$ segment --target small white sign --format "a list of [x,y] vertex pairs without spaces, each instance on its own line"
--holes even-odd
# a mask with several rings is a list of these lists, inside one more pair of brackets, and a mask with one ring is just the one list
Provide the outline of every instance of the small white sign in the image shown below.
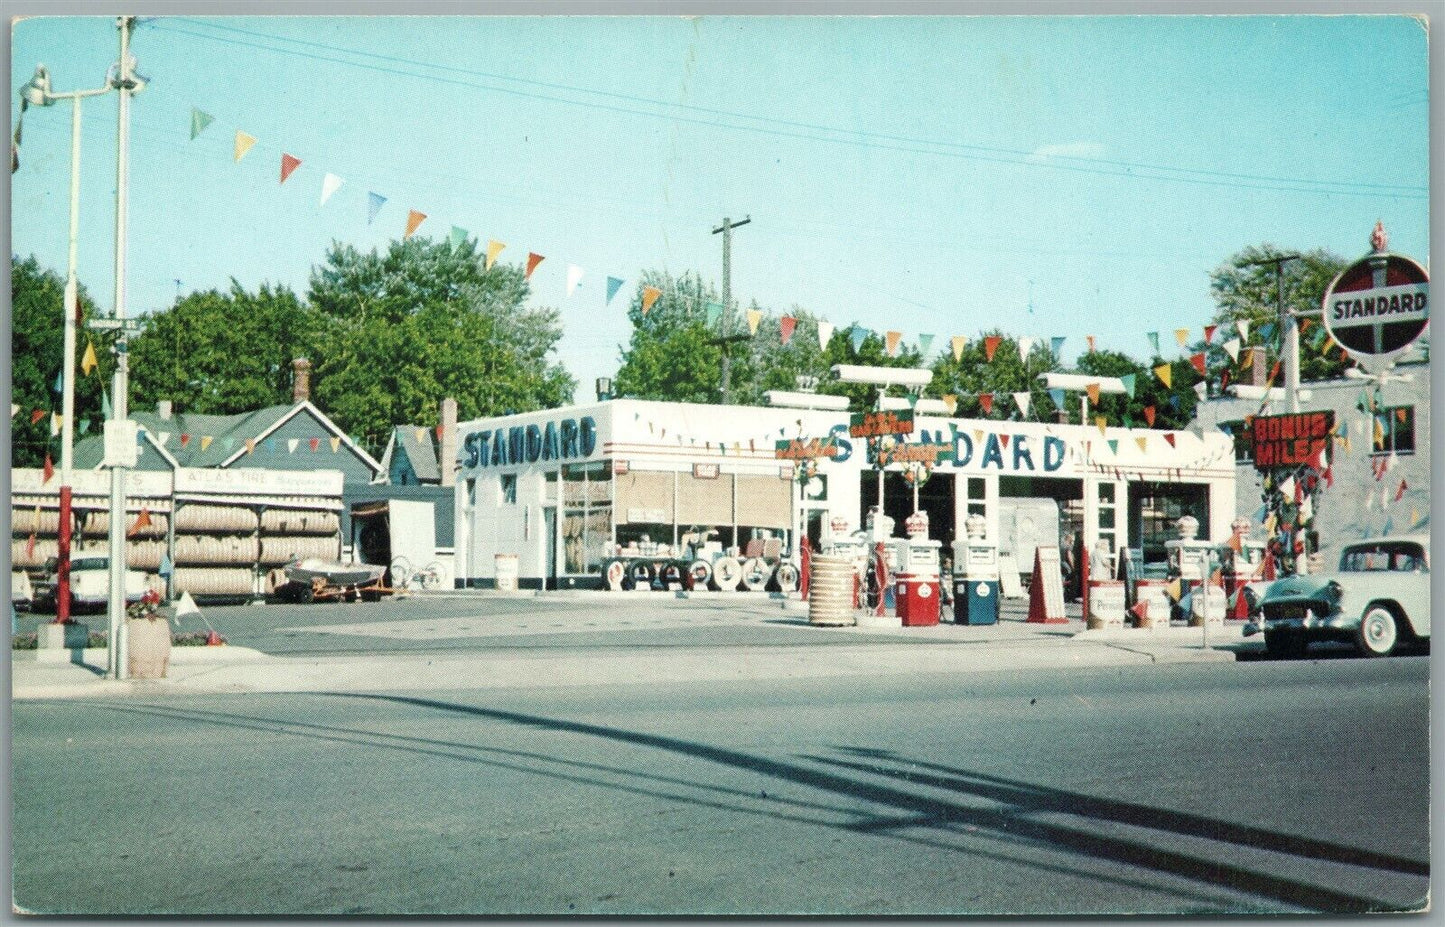
[[1428,283],[1413,283],[1351,292],[1336,292],[1331,295],[1327,307],[1329,326],[1336,329],[1397,322],[1428,320]]
[[137,421],[108,419],[104,423],[104,449],[103,466],[132,468],[136,466],[138,459],[139,428]]

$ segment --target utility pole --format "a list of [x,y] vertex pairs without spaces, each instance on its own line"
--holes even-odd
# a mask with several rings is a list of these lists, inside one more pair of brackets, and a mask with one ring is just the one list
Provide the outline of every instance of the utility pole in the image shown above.
[[1283,293],[1282,272],[1284,263],[1300,259],[1300,255],[1288,255],[1246,262],[1245,266],[1260,266],[1273,265],[1276,271],[1277,291],[1277,314],[1284,338],[1282,352],[1284,363],[1285,387],[1289,413],[1299,413],[1298,393],[1299,389],[1299,331],[1296,317],[1285,309]]
[[710,342],[722,346],[721,373],[721,404],[728,404],[730,385],[730,344],[737,341],[746,340],[746,336],[731,334],[731,297],[730,276],[731,254],[731,237],[732,229],[748,224],[751,216],[747,216],[742,220],[735,223],[725,216],[721,226],[712,230],[713,234],[723,234],[723,259],[721,335]]

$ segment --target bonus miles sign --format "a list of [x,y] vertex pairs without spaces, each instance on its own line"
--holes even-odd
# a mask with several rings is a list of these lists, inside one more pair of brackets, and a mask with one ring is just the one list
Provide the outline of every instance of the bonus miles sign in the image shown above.
[[1332,282],[1323,299],[1323,321],[1328,332],[1355,360],[1377,372],[1409,347],[1427,328],[1429,316],[1428,274],[1419,264],[1409,258],[1384,252],[1387,240],[1383,227],[1377,223],[1372,239],[1375,252],[1349,266]]
[[1253,417],[1250,427],[1250,433],[1254,466],[1261,471],[1285,467],[1314,464],[1329,441],[1334,425],[1334,411],[1324,410],[1315,412]]

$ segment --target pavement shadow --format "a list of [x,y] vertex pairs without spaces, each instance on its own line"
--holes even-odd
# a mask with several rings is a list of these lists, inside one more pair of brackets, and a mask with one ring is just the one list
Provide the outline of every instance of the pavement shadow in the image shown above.
[[[889,834],[905,828],[930,827],[985,829],[1012,842],[1034,841],[1078,853],[1090,862],[1106,859],[1190,881],[1273,899],[1310,910],[1344,913],[1378,912],[1401,908],[1368,897],[1154,845],[1031,819],[1027,811],[1004,811],[965,805],[862,779],[689,740],[588,723],[412,696],[368,693],[324,693],[339,698],[382,700],[490,719],[545,730],[580,734],[664,750],[748,771],[911,814],[906,817],[871,818],[845,825],[850,830]],[[950,784],[963,785],[979,797],[981,777],[969,781],[951,769]],[[1391,864],[1400,871],[1429,873],[1427,864],[1395,859]],[[902,769],[852,765],[856,771],[875,773],[891,769],[896,780],[909,775]],[[1269,837],[1283,847],[1300,838],[1274,833]],[[847,768],[847,761],[809,757],[816,762]],[[1030,791],[1014,785],[1011,790],[1021,799],[1034,797]],[[1352,849],[1353,861],[1370,855]],[[1259,830],[1261,841],[1270,832]]]

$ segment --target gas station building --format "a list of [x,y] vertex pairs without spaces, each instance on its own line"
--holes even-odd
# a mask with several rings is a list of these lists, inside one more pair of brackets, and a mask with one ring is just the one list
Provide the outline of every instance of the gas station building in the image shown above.
[[[859,530],[878,499],[878,476],[865,438],[850,438],[848,412],[619,399],[458,423],[456,465],[456,574],[458,587],[494,588],[500,555],[514,562],[520,588],[604,588],[604,564],[619,553],[678,555],[692,539],[706,538],[725,552],[768,538],[783,557],[796,556],[800,533],[819,546],[836,518]],[[1112,551],[1142,547],[1146,562],[1163,561],[1178,518],[1188,513],[1199,520],[1201,536],[1223,542],[1236,515],[1235,443],[1221,432],[1168,431],[920,415],[903,442],[941,445],[947,452],[918,491],[918,506],[929,515],[929,536],[948,549],[970,514],[984,516],[989,538],[1017,557],[1021,573],[1031,567],[1031,551],[1010,550],[1022,532],[1010,513],[1025,499],[1030,510],[1058,508],[1058,538],[1080,533],[1087,550],[1106,542]],[[899,537],[914,506],[914,491],[900,463],[883,469],[883,512],[894,520]],[[779,456],[778,443],[804,449],[815,439],[832,444],[809,479],[798,479],[799,462]]]

